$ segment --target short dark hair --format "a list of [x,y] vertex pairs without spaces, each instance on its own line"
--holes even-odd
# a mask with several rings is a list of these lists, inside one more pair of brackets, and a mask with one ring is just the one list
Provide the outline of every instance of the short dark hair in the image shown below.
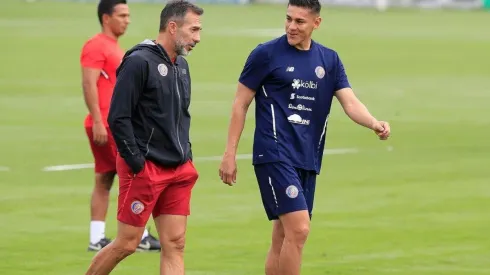
[[125,0],[100,0],[97,10],[98,16],[99,21],[102,26],[102,18],[104,14],[112,15],[112,14],[114,11],[114,7],[119,4],[127,4],[127,1]]
[[307,8],[311,10],[311,11],[315,13],[320,14],[321,9],[321,5],[319,2],[319,0],[289,0],[288,5],[299,7]]
[[177,23],[180,24],[179,25],[183,23],[183,20],[188,11],[190,11],[198,15],[202,15],[204,12],[204,10],[196,5],[185,0],[177,0],[175,1],[169,1],[163,9],[160,16],[160,25],[159,30],[160,32],[165,31],[168,24],[170,20],[181,21]]

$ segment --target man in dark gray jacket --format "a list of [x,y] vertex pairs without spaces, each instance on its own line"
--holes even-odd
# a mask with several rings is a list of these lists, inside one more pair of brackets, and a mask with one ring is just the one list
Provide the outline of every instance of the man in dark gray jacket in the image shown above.
[[86,274],[109,274],[120,261],[134,252],[139,244],[147,222],[152,214],[156,224],[162,248],[161,267],[160,274],[171,275],[184,275],[184,261],[183,257],[187,217],[190,213],[190,200],[193,187],[198,178],[198,174],[192,162],[191,144],[189,138],[190,117],[189,109],[191,94],[191,79],[187,61],[182,57],[188,54],[200,40],[201,24],[200,20],[203,10],[195,5],[186,1],[168,2],[161,14],[160,31],[156,40],[146,40],[129,50],[125,55],[117,73],[117,82],[115,86],[108,118],[108,122],[118,149],[117,164],[117,172],[119,179],[118,218],[118,234],[114,241],[99,252],[94,258]]

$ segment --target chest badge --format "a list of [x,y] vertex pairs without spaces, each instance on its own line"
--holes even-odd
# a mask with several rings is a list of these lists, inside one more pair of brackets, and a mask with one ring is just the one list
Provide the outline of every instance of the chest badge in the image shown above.
[[168,69],[166,65],[164,64],[159,64],[157,68],[159,72],[162,76],[166,76],[168,73]]
[[323,67],[319,66],[318,65],[315,69],[316,76],[320,79],[322,79],[324,77],[325,73],[325,71]]

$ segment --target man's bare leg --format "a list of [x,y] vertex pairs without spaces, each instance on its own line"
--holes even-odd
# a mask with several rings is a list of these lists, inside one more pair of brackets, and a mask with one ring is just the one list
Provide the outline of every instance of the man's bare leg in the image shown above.
[[105,173],[95,173],[95,183],[91,198],[91,221],[105,221],[107,213],[109,202],[109,198],[110,192],[115,176],[115,172],[109,172]]
[[298,275],[300,274],[302,258],[302,252],[308,236],[310,228],[310,220],[308,212],[309,211],[303,210],[285,214],[280,216],[280,219],[283,226],[285,236],[279,259],[279,275]]
[[97,243],[100,239],[104,237],[105,226],[105,222],[109,204],[109,199],[111,187],[112,187],[115,175],[115,172],[109,172],[105,173],[95,173],[95,184],[92,192],[91,201],[91,207],[90,212],[91,216],[90,235],[90,243]]
[[280,255],[285,236],[284,233],[283,226],[280,220],[274,220],[273,223],[272,238],[272,242],[266,260],[265,271],[266,275],[280,275],[279,270],[279,263]]
[[124,223],[118,222],[118,232],[116,237],[113,242],[112,242],[97,253],[93,259],[86,275],[107,275],[115,268],[118,263],[128,256],[135,252],[145,228],[143,227],[135,227]]
[[184,258],[185,238],[187,222],[187,216],[175,215],[168,215],[164,214],[155,218],[155,222],[158,232],[162,249],[161,254],[160,275],[184,275]]

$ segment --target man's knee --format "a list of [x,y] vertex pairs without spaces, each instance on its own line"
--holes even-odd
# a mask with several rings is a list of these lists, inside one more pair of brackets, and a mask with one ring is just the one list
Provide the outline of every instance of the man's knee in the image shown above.
[[157,217],[155,219],[159,233],[161,246],[163,252],[183,252],[185,248],[186,231],[187,217],[180,215],[169,215],[165,214]]
[[97,173],[95,177],[96,179],[96,188],[102,189],[105,191],[110,191],[115,177],[115,172],[109,172],[105,173]]
[[290,228],[286,234],[286,238],[293,240],[297,243],[305,243],[308,237],[310,231],[310,227],[308,223],[304,223],[296,225],[292,228]]
[[117,237],[116,240],[114,242],[115,245],[115,249],[117,249],[119,253],[125,255],[123,256],[128,256],[136,252],[136,250],[140,241],[137,239],[132,240],[128,241],[120,240],[122,241],[117,241]]
[[306,241],[308,237],[310,230],[310,223],[309,216],[307,211],[297,211],[299,212],[294,212],[283,215],[281,219],[283,225],[285,238],[286,239],[295,243],[299,245],[303,245]]
[[185,232],[180,232],[180,233],[169,236],[168,237],[161,240],[161,244],[164,250],[166,249],[177,252],[184,252],[185,248]]
[[133,254],[136,250],[141,240],[142,235],[145,227],[140,228],[119,222],[118,230],[118,234],[113,242],[114,247],[118,252],[123,254],[127,256]]

